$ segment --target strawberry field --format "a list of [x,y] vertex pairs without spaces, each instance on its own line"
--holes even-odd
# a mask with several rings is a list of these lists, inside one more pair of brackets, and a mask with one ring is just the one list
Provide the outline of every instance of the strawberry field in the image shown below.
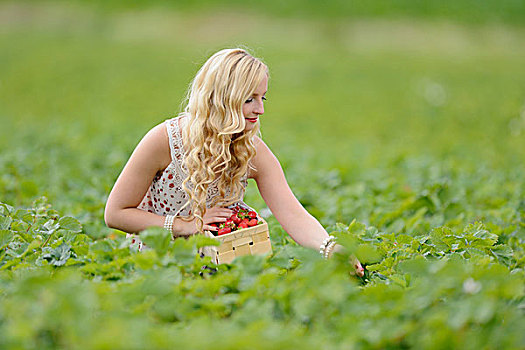
[[[165,6],[107,7],[80,2],[0,2],[0,349],[162,349],[166,348],[269,349],[407,349],[513,349],[525,347],[525,68],[525,33],[523,9],[487,2],[487,12],[473,12],[462,22],[469,1],[458,1],[453,15],[416,9],[407,13],[362,10],[363,18],[330,17],[335,6],[311,15],[242,10],[235,6],[222,9]],[[268,64],[271,74],[265,115],[261,117],[262,136],[281,162],[291,188],[304,206],[348,249],[325,262],[316,251],[300,247],[291,240],[265,206],[252,182],[244,200],[268,222],[273,251],[269,256],[245,256],[218,267],[196,253],[199,248],[216,242],[206,237],[173,240],[163,229],[150,229],[139,235],[151,249],[138,252],[124,232],[108,229],[103,222],[104,203],[115,180],[140,138],[152,127],[177,113],[189,82],[206,58],[220,48],[244,45]],[[354,253],[366,267],[363,279],[352,275],[348,257]]]

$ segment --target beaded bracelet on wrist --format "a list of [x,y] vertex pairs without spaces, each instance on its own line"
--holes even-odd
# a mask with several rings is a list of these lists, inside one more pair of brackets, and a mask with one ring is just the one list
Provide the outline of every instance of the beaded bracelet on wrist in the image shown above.
[[331,256],[330,255],[336,244],[336,243],[337,242],[333,241],[325,248],[324,258],[327,259]]
[[323,240],[323,241],[320,246],[320,254],[323,255],[326,248],[335,238],[335,237],[331,235],[327,237]]
[[320,246],[320,248],[319,253],[324,257],[326,257],[326,252],[328,247],[333,243],[334,246],[335,244],[335,237],[331,235],[326,238],[325,238]]
[[175,215],[167,215],[164,222],[164,228],[168,230],[171,233],[173,233],[173,222],[175,218]]

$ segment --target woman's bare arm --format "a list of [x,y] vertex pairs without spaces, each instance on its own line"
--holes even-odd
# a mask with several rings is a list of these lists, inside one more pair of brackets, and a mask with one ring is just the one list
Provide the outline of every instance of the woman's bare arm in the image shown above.
[[151,226],[157,226],[162,227],[164,223],[165,217],[142,210],[137,208],[144,196],[157,172],[163,171],[170,162],[169,143],[166,128],[164,124],[159,124],[148,132],[140,142],[135,149],[116,182],[108,198],[105,209],[105,222],[108,227],[115,228],[127,232],[139,232]]
[[[267,146],[260,138],[256,138],[257,153],[254,159],[255,170],[250,173],[256,182],[261,195],[271,211],[287,233],[299,244],[303,246],[315,249],[319,249],[321,244],[328,234],[319,222],[310,214],[304,208],[294,195],[286,181],[282,168],[278,160]],[[358,259],[352,258],[351,263],[357,275],[364,276],[364,271]],[[342,246],[336,245],[334,251],[342,251]]]
[[312,215],[308,213],[297,199],[291,190],[286,180],[281,166],[278,160],[267,146],[260,138],[256,138],[256,142],[257,152],[253,162],[255,169],[253,176],[256,182],[261,195],[268,207],[287,233],[300,245],[313,248],[318,249],[323,241],[328,235],[326,231],[318,221]]

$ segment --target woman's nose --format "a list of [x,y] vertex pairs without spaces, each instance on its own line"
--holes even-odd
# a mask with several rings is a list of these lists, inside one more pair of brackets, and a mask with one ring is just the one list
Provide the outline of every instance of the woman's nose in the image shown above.
[[256,108],[255,108],[254,112],[260,115],[264,114],[264,106],[263,101],[259,101],[257,104]]

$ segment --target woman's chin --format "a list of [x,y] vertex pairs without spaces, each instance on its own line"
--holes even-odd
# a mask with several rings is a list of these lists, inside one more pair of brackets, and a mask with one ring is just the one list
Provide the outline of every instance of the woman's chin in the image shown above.
[[246,122],[246,125],[244,130],[247,131],[249,131],[255,128],[256,124],[257,123]]

